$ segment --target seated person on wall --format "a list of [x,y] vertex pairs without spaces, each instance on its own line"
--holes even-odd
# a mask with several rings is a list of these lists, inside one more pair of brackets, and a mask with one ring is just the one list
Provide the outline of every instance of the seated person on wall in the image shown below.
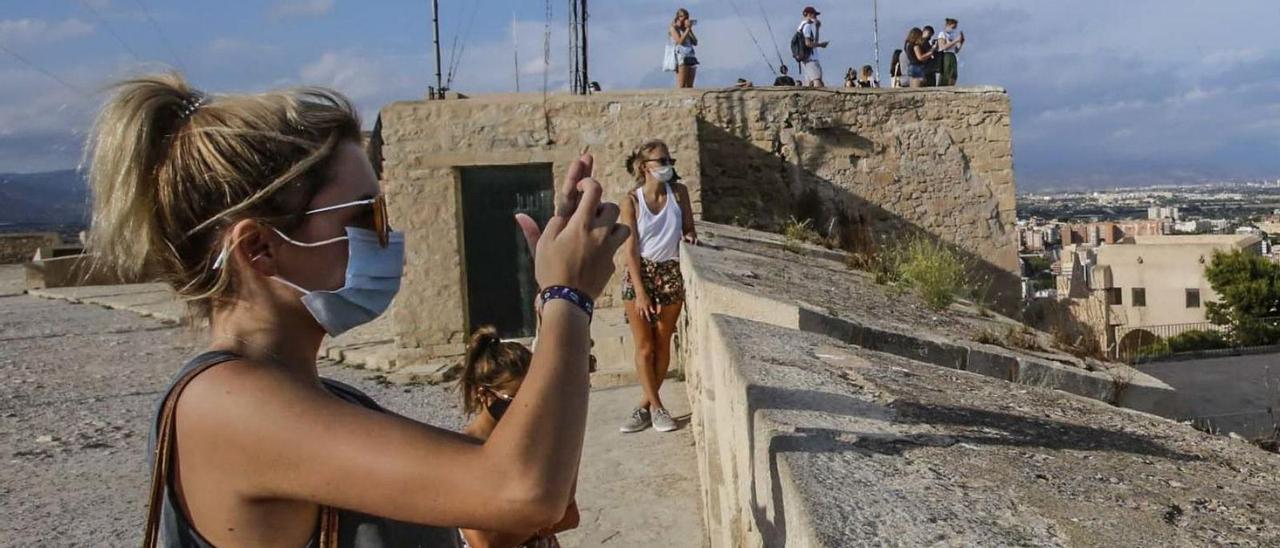
[[773,84],[775,86],[796,86],[796,81],[788,74],[789,70],[787,65],[784,64],[779,66],[779,75],[775,80]]

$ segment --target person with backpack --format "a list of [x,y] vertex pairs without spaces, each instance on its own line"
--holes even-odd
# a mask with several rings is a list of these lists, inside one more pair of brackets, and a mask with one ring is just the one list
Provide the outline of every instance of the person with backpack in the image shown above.
[[812,6],[806,6],[802,12],[803,18],[791,42],[792,55],[800,64],[802,78],[806,86],[817,87],[824,87],[822,68],[819,62],[816,49],[828,47],[828,42],[820,40],[819,36],[821,23],[818,17],[821,13]]
[[898,49],[893,52],[891,59],[890,78],[891,76],[891,88],[905,87],[904,82],[904,76],[903,72],[905,64],[902,58],[905,52],[901,49]]

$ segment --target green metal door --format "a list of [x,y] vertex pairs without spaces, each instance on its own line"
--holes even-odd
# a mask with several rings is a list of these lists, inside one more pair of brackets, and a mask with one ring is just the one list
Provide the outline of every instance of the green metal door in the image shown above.
[[554,211],[553,173],[551,164],[512,165],[463,168],[461,172],[463,231],[469,322],[471,330],[491,323],[503,338],[531,337],[536,327],[536,317],[533,304],[537,288],[531,256],[523,235],[514,219],[515,213],[526,213],[543,227]]

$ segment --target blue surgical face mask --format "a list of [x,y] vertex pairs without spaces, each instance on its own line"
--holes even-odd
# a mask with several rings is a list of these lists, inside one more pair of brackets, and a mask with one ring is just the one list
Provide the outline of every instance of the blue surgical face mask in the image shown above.
[[377,233],[371,230],[354,227],[346,227],[347,236],[313,243],[297,242],[276,229],[277,234],[292,244],[304,247],[316,247],[333,244],[344,240],[348,242],[348,258],[344,285],[336,290],[308,290],[278,276],[271,278],[302,293],[302,301],[308,310],[329,335],[336,336],[373,320],[386,311],[399,290],[404,266],[404,233],[390,230],[388,245],[384,248],[380,245]]
[[666,165],[651,170],[652,176],[660,182],[666,183],[671,181],[675,175],[674,166]]

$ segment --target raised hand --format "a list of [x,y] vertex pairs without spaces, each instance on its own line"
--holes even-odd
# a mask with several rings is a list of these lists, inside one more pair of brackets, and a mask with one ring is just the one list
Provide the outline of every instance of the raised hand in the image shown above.
[[[585,153],[571,164],[564,180],[555,197],[555,217],[570,218],[576,209],[581,192],[577,187],[580,181],[592,175],[594,161],[593,156]],[[542,232],[532,218],[524,214],[516,214],[516,220],[525,236],[530,252],[536,255],[537,244]]]
[[521,215],[517,219],[535,255],[535,276],[540,288],[561,285],[576,288],[594,299],[598,296],[614,272],[613,255],[629,235],[629,228],[617,223],[620,212],[616,204],[601,201],[603,190],[599,183],[589,177],[593,162],[589,155],[585,155],[571,166],[559,196],[556,213],[540,232],[531,218]]

